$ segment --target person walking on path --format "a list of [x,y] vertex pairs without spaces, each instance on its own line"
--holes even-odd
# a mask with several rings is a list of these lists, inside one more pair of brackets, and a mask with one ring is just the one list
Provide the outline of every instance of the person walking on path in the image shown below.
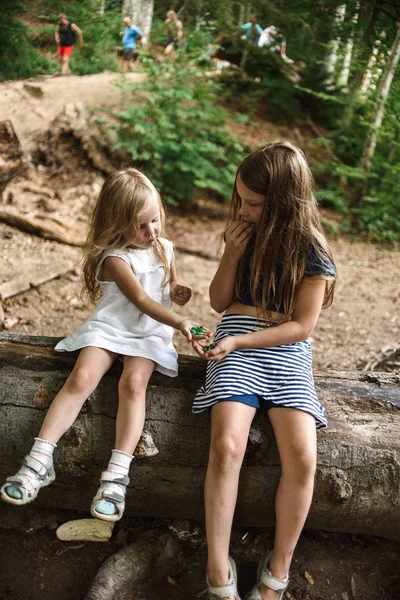
[[205,483],[205,504],[208,557],[206,582],[210,599],[239,600],[235,563],[229,555],[229,545],[241,467],[247,444],[251,424],[257,410],[261,409],[267,414],[274,431],[281,462],[281,475],[275,502],[276,529],[274,546],[261,558],[256,583],[245,600],[282,600],[288,585],[292,557],[311,504],[316,466],[316,430],[328,426],[324,411],[316,394],[312,373],[312,356],[309,338],[317,322],[321,309],[331,304],[336,273],[331,253],[323,232],[312,188],[312,176],[302,151],[288,142],[277,142],[265,146],[249,155],[238,168],[233,191],[230,216],[225,231],[226,248],[210,287],[211,306],[215,311],[225,313],[217,329],[213,345],[203,341],[193,341],[193,347],[201,358],[208,361],[205,382],[195,397],[193,412],[211,411],[211,435],[209,459]]
[[79,47],[82,48],[84,44],[82,30],[74,23],[70,22],[66,14],[62,13],[58,18],[59,23],[55,33],[55,39],[58,45],[57,55],[61,66],[61,75],[70,75],[69,63],[76,41],[76,35],[79,39]]
[[125,27],[124,31],[119,33],[122,37],[123,51],[123,71],[125,71],[129,68],[133,72],[135,71],[139,63],[139,59],[135,53],[136,47],[136,41],[139,41],[143,37],[143,32],[136,26],[132,24],[132,20],[126,16],[123,20]]
[[[85,401],[95,390],[103,376],[120,356],[123,361],[123,369],[119,384],[119,399],[116,420],[116,440],[108,465],[101,475],[99,488],[91,505],[91,514],[101,520],[116,521],[123,516],[130,465],[144,426],[146,391],[153,370],[174,378],[178,373],[177,354],[172,342],[173,329],[177,330],[189,340],[195,335],[200,339],[210,337],[211,331],[204,327],[201,334],[191,332],[192,327],[200,328],[200,324],[189,318],[183,318],[172,311],[172,301],[183,307],[191,298],[191,289],[178,284],[172,243],[163,237],[164,213],[160,197],[150,180],[137,170],[130,168],[112,174],[106,179],[95,206],[87,241],[83,270],[86,289],[92,302],[99,299],[93,316],[72,335],[57,344],[56,351],[80,351],[75,367],[53,401],[31,449],[24,459],[22,466],[15,476],[9,477],[1,488],[1,499],[11,504],[24,505],[35,499],[41,487],[48,485],[54,481],[53,452],[60,438],[74,423]],[[82,479],[81,487],[87,483]]]
[[183,26],[182,22],[178,19],[175,11],[171,10],[167,14],[167,18],[165,22],[167,26],[166,32],[167,36],[167,42],[166,47],[164,52],[165,56],[174,61],[175,55],[175,48],[182,44],[183,34]]

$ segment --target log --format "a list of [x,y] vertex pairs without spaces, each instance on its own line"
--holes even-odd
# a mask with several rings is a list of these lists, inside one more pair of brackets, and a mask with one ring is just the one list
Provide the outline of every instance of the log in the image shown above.
[[[314,499],[306,526],[315,529],[376,535],[400,540],[400,379],[399,374],[321,371],[315,373],[317,390],[326,408],[330,428],[318,433],[318,464]],[[195,391],[203,383],[205,363],[197,358],[180,356],[180,376],[173,379],[155,373],[148,387],[146,428],[160,452],[153,452],[152,458],[137,458],[131,470],[131,481],[127,502],[126,515],[196,519],[203,519],[202,485],[208,456],[209,414],[195,415],[191,414],[191,404]],[[48,405],[65,380],[75,361],[76,353],[57,353],[52,349],[58,339],[5,333],[0,335],[0,481],[15,473],[38,431]],[[85,405],[78,419],[60,442],[56,454],[57,481],[41,491],[36,502],[42,506],[86,511],[97,488],[99,475],[106,465],[114,440],[114,421],[117,405],[117,383],[121,370],[120,363],[114,365]],[[257,414],[252,428],[241,477],[236,519],[238,526],[271,526],[274,522],[274,498],[280,472],[280,464],[272,430],[267,419]]]
[[60,219],[52,218],[46,214],[36,213],[34,216],[21,214],[17,209],[10,207],[2,207],[0,210],[0,221],[26,232],[38,235],[45,239],[49,239],[63,243],[68,245],[81,247],[85,245],[86,231],[82,229],[74,229]]

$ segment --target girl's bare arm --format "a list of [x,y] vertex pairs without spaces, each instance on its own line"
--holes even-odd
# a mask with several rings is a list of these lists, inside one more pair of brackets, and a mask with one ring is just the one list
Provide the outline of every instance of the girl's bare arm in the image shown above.
[[174,253],[172,256],[170,270],[171,270],[170,289],[171,297],[172,301],[176,303],[181,306],[185,305],[191,298],[192,292],[190,288],[182,285],[178,283],[177,272],[176,270],[175,257]]
[[269,347],[284,344],[288,344],[306,340],[310,337],[317,322],[322,307],[326,283],[325,279],[318,277],[310,277],[302,280],[298,290],[292,320],[280,325],[270,327],[258,332],[236,336],[234,336],[236,349]]
[[210,285],[209,291],[211,307],[217,312],[222,313],[232,304],[235,292],[235,285],[239,261],[245,250],[248,242],[254,230],[252,225],[243,221],[239,221],[231,224],[226,233],[226,244],[224,253],[216,273]]
[[[114,281],[124,295],[144,313],[159,322],[172,327],[180,331],[190,340],[192,339],[191,328],[194,324],[200,325],[191,319],[184,319],[166,307],[150,298],[143,288],[129,265],[121,258],[112,256],[105,258],[103,266],[103,279],[106,281]],[[207,337],[206,335],[200,337]]]
[[203,359],[217,361],[221,360],[228,354],[239,349],[247,349],[269,347],[293,343],[306,340],[311,334],[317,322],[323,302],[326,280],[319,277],[304,278],[299,288],[292,320],[278,325],[269,327],[257,332],[233,336],[228,336],[217,342],[214,348],[204,353],[203,348],[204,344],[194,341],[193,346],[198,355]]

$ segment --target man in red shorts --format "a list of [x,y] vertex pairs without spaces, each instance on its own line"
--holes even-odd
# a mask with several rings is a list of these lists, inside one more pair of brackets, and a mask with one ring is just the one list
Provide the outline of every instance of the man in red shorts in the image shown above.
[[59,46],[58,49],[57,54],[62,70],[61,74],[66,75],[70,74],[69,64],[69,60],[72,54],[74,46],[76,42],[76,37],[78,34],[79,40],[79,47],[83,48],[83,37],[82,32],[78,26],[74,23],[71,23],[66,15],[62,13],[58,16],[59,23],[55,33],[55,40]]

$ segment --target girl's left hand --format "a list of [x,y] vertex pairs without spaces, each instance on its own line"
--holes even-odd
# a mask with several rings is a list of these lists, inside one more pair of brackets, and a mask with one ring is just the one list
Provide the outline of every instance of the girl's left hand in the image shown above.
[[[213,332],[206,327],[197,322],[190,319],[183,319],[179,325],[179,329],[183,335],[187,337],[189,341],[200,340],[206,341],[213,336]],[[200,334],[192,333],[191,330],[194,327],[198,328],[202,327],[204,331]]]
[[201,344],[196,340],[192,340],[192,345],[197,354],[203,359],[208,360],[218,361],[222,360],[225,356],[237,349],[237,348],[235,336],[227,336],[217,342],[214,348],[203,353],[203,348],[207,345],[207,341],[203,340]]
[[188,287],[177,284],[171,291],[171,297],[172,301],[181,306],[185,305],[190,299],[192,294],[191,289]]

